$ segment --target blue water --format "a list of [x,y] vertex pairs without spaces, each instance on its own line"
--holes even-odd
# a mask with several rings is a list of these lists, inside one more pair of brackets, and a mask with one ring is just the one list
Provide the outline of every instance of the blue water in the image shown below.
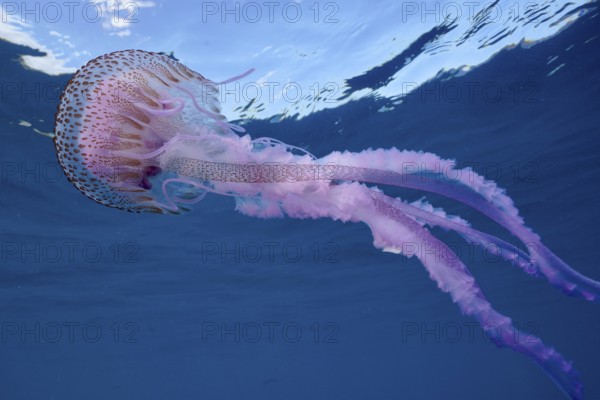
[[[5,97],[0,104],[1,205],[0,210],[0,399],[309,399],[561,399],[565,397],[539,367],[521,354],[494,346],[430,279],[419,261],[375,250],[367,226],[323,220],[259,220],[236,214],[232,199],[209,195],[192,213],[181,216],[137,215],[103,207],[82,196],[59,172],[52,140],[14,121],[35,121],[42,131],[51,132],[59,94],[70,76],[51,77],[22,67],[16,59],[36,51],[0,41],[2,81],[50,88],[44,96]],[[555,253],[583,274],[600,280],[597,190],[600,184],[600,42],[597,17],[586,15],[555,36],[531,47],[503,50],[489,62],[462,76],[440,76],[387,112],[377,112],[393,100],[374,95],[298,119],[246,121],[245,128],[254,136],[271,136],[322,156],[334,150],[396,147],[429,151],[469,166],[506,188],[526,221]],[[435,230],[435,234],[457,247],[493,305],[522,329],[537,335],[572,361],[580,373],[588,400],[600,398],[599,363],[600,307],[565,295],[504,262],[494,261],[460,243],[456,235]],[[429,195],[434,203],[473,222],[475,227],[501,235],[506,233],[464,206]],[[494,82],[488,94],[437,97],[441,91]],[[383,79],[377,72],[348,80],[349,86],[374,87]],[[548,61],[558,54],[567,65],[548,77],[557,64]],[[420,199],[420,192],[396,192],[408,199]]]

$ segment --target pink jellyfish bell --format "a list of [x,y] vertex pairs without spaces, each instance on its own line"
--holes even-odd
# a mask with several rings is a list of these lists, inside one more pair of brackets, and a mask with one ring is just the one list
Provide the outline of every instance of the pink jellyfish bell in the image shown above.
[[[152,186],[168,179],[169,174],[159,177],[161,171],[157,156],[170,145],[195,135],[198,140],[204,132],[224,137],[235,136],[233,130],[244,131],[239,127],[227,123],[220,111],[217,84],[165,55],[137,50],[125,50],[104,55],[92,60],[79,70],[69,82],[62,95],[56,116],[55,141],[58,159],[68,178],[82,193],[101,204],[134,212],[175,213],[182,209],[170,205],[159,185],[158,190]],[[186,197],[198,200],[206,191],[187,186]]]

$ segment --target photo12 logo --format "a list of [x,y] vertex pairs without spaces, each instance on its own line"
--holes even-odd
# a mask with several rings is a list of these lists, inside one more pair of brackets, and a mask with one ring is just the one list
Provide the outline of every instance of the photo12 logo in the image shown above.
[[528,322],[521,324],[515,323],[515,329],[496,323],[486,324],[482,326],[475,322],[449,322],[443,323],[437,322],[433,323],[421,321],[404,321],[401,325],[401,342],[404,343],[467,343],[472,344],[479,340],[492,343],[497,343],[500,338],[510,335],[515,342],[520,343],[535,343],[540,341],[536,336],[539,331],[539,325],[532,322]]
[[95,264],[101,262],[120,264],[140,263],[140,253],[139,244],[132,242],[116,242],[103,244],[91,241],[54,241],[50,242],[42,241],[1,241],[0,246],[0,264],[19,265],[35,263],[64,264]]
[[324,243],[314,242],[307,245],[295,242],[202,242],[201,246],[201,259],[202,263],[220,263],[224,264],[232,262],[237,263],[266,263],[270,264],[283,263],[289,263],[293,264],[303,262],[330,264],[340,262],[339,255],[339,245],[334,242],[328,242]]
[[203,321],[201,327],[201,339],[202,343],[219,343],[223,344],[232,343],[267,343],[271,344],[278,343],[297,343],[301,342],[314,343],[338,343],[339,324],[332,322],[313,322],[309,324],[290,321],[282,322],[271,321],[257,322],[229,322]]
[[101,21],[108,21],[115,25],[125,25],[140,22],[137,18],[140,6],[139,2],[133,1],[109,1],[97,2],[89,1],[41,2],[2,2],[2,23],[7,23],[11,21],[18,21],[24,24],[33,23],[48,23],[48,24],[65,22],[72,23],[79,21],[90,23],[97,23]]
[[315,23],[326,23],[330,24],[339,22],[337,16],[340,9],[339,4],[335,2],[311,2],[307,4],[299,1],[281,2],[268,1],[266,2],[207,2],[205,1],[201,3],[201,19],[203,23],[215,22],[226,23],[257,23],[261,22],[272,23],[280,22],[293,23],[297,23],[304,20]]
[[65,343],[69,344],[86,343],[92,344],[107,341],[114,343],[138,343],[139,326],[133,322],[119,322],[109,323],[66,321],[61,322],[53,321],[42,322],[38,321],[29,322],[3,321],[0,325],[0,344],[46,344]]

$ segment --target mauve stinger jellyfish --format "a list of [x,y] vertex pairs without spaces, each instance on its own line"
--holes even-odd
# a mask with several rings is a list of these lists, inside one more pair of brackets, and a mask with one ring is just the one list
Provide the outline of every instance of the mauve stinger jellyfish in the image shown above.
[[[469,243],[497,248],[497,254],[529,274],[546,278],[551,284],[568,294],[598,302],[600,283],[579,274],[544,246],[539,236],[525,225],[511,199],[495,184],[468,168],[456,169],[453,161],[442,159],[431,153],[392,149],[371,149],[360,152],[335,152],[318,159],[306,151],[271,138],[251,139],[242,128],[228,122],[220,111],[217,84],[167,56],[139,50],[126,50],[103,55],[89,62],[74,75],[63,93],[56,116],[55,142],[58,158],[69,180],[85,195],[103,205],[133,212],[176,214],[188,211],[208,193],[234,197],[237,211],[249,216],[264,218],[330,218],[347,222],[364,222],[371,228],[375,247],[409,257],[417,256],[440,289],[449,294],[464,314],[475,318],[498,345],[524,353],[537,363],[573,399],[582,398],[582,386],[572,365],[560,354],[537,338],[519,332],[508,318],[493,308],[463,262],[441,241],[431,234],[429,228],[436,226],[457,232]],[[388,185],[416,189],[445,196],[470,206],[510,231],[524,246],[518,247],[494,236],[476,230],[460,217],[452,216],[422,200],[411,203],[387,196],[380,190],[367,184]],[[414,243],[435,251],[435,255],[415,249]],[[227,81],[244,78],[245,74]],[[402,168],[408,165],[420,168]]]

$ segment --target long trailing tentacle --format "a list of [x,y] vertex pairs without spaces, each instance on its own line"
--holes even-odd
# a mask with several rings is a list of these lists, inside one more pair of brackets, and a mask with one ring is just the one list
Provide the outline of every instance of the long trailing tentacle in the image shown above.
[[[473,317],[478,321],[484,331],[501,347],[507,347],[526,355],[536,362],[557,384],[566,393],[573,399],[582,399],[582,386],[570,362],[552,348],[545,346],[539,338],[519,331],[514,326],[511,319],[494,310],[467,268],[451,249],[433,235],[415,219],[423,217],[447,227],[458,228],[452,225],[446,225],[443,220],[436,220],[430,213],[420,214],[399,200],[387,196],[377,190],[355,182],[330,186],[327,190],[298,194],[290,194],[278,200],[282,209],[288,216],[296,218],[314,218],[327,217],[337,220],[367,223],[373,234],[375,247],[385,250],[403,254],[409,257],[417,256],[439,288],[449,294],[465,315]],[[248,215],[259,216],[260,208],[248,208],[241,211]],[[424,252],[415,249],[414,244],[424,246],[429,250]],[[476,236],[472,231],[462,230],[463,233]]]
[[[428,271],[431,278],[436,282],[441,290],[450,294],[454,302],[458,304],[464,314],[476,318],[481,326],[493,339],[498,346],[510,348],[526,355],[536,362],[555,382],[565,393],[573,399],[581,399],[583,389],[576,372],[569,361],[551,347],[545,346],[540,339],[519,331],[513,325],[511,319],[494,310],[484,295],[465,265],[460,260],[447,246],[415,221],[404,214],[397,201],[378,192],[372,191],[374,207],[379,215],[383,215],[399,224],[410,231],[417,239],[428,247],[437,250],[435,255],[414,252]],[[401,238],[388,236],[379,238],[380,241],[388,241],[387,245],[401,245]],[[374,223],[367,221],[375,236],[380,235],[378,222]]]
[[[600,283],[585,276],[574,270],[545,246],[541,241],[539,236],[526,227],[511,199],[494,183],[477,174],[471,168],[454,169],[454,161],[444,160],[430,153],[379,149],[381,150],[367,150],[360,153],[335,152],[319,161],[332,164],[328,174],[331,179],[350,180],[403,187],[422,190],[442,195],[457,200],[474,208],[506,228],[522,242],[536,252],[536,263],[540,271],[551,284],[569,294],[583,297],[588,300],[600,301]],[[370,168],[359,167],[368,164]]]
[[425,206],[422,202],[417,206],[401,201],[403,200],[389,198],[388,202],[393,202],[393,206],[397,209],[410,216],[418,222],[422,222],[432,227],[437,226],[457,232],[460,235],[468,242],[478,245],[485,249],[489,249],[502,258],[519,267],[532,276],[539,276],[539,269],[534,261],[528,253],[505,241],[492,235],[481,232],[472,228],[463,220],[457,217],[446,216],[441,210],[435,210],[431,209],[424,210]]

